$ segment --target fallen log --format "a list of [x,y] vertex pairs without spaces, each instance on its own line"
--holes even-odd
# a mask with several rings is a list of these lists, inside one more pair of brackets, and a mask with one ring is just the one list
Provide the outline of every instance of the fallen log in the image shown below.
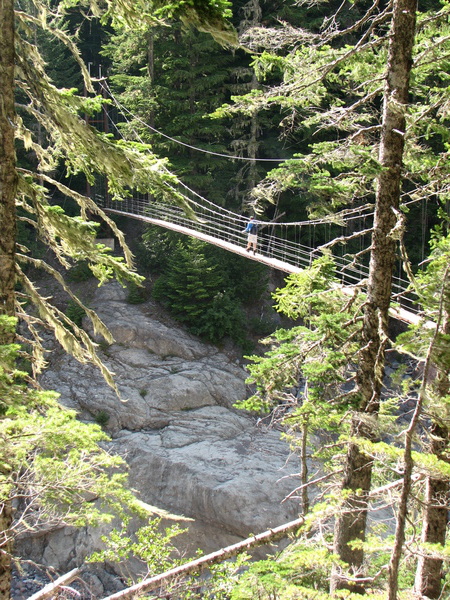
[[180,576],[186,576],[194,573],[198,573],[202,570],[208,567],[219,563],[249,549],[271,542],[281,539],[304,524],[304,518],[301,517],[295,520],[248,538],[242,541],[176,567],[158,575],[148,578],[143,581],[121,591],[102,599],[103,600],[122,600],[130,598],[136,598],[157,588],[161,585]]

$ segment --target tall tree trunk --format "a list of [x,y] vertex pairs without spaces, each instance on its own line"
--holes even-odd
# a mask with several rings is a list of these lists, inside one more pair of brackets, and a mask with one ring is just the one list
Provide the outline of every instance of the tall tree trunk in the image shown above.
[[[259,143],[258,140],[260,127],[258,113],[254,112],[251,117],[249,138],[247,148],[248,158],[257,159]],[[262,20],[262,10],[260,0],[250,0],[246,7],[248,16],[249,26],[256,27],[260,25]],[[252,189],[256,186],[259,180],[258,171],[256,160],[255,160],[249,164],[249,170],[247,188]],[[255,90],[259,88],[259,83],[255,73],[253,71],[251,85],[251,90]]]
[[[15,115],[14,102],[14,19],[13,0],[0,0],[0,28],[1,32],[0,41],[0,88],[1,92],[0,111],[0,222],[1,226],[0,239],[0,314],[14,315],[15,262],[16,221],[15,216],[15,197],[17,185],[17,177],[15,167],[14,128]],[[0,337],[0,343],[10,343],[14,338],[10,335],[5,338]]]
[[[448,517],[449,487],[448,480],[427,477],[422,524],[421,542],[425,543],[445,545]],[[417,565],[414,589],[416,594],[421,597],[425,596],[434,599],[439,598],[441,594],[442,578],[442,559],[431,557],[424,554],[419,557]],[[437,454],[443,449],[432,448],[435,445],[441,445],[439,440],[432,444],[431,451]],[[447,446],[449,434],[447,429],[439,435],[447,437]],[[433,428],[432,434],[437,435],[437,431]]]
[[[250,190],[256,186],[260,179],[256,159],[258,155],[260,128],[258,112],[254,112],[251,116],[249,125],[250,129],[245,146],[248,158],[255,159],[247,164],[240,170],[240,174],[244,177],[245,172],[245,189]],[[241,9],[243,15],[239,27],[240,34],[247,29],[261,25],[262,15],[262,10],[260,0],[249,0]],[[259,82],[253,70],[251,82],[250,81],[249,90],[255,90],[259,88]],[[245,212],[249,209],[247,193],[245,193],[242,200],[241,210]]]
[[[14,5],[13,0],[0,0],[0,88],[1,92],[0,103],[0,315],[14,315],[15,309],[14,298],[15,276],[15,252],[16,230],[15,197],[17,186],[17,176],[15,166],[14,131],[15,114],[14,103]],[[10,536],[12,520],[12,508],[10,500],[3,497],[0,500],[0,598],[5,599],[10,598],[11,572],[11,560],[12,542]],[[14,334],[0,329],[0,344],[7,344],[14,341]]]
[[[365,308],[360,359],[357,375],[358,389],[360,396],[360,411],[354,415],[352,423],[352,437],[361,437],[371,440],[375,439],[373,424],[378,412],[385,360],[385,352],[388,339],[388,310],[390,305],[392,276],[396,257],[396,243],[390,234],[396,223],[395,209],[399,206],[406,120],[405,115],[408,104],[409,81],[411,68],[417,4],[416,0],[394,0],[383,108],[380,162],[383,168],[378,179],[367,296]],[[364,541],[367,517],[367,504],[366,499],[371,483],[372,461],[361,452],[357,444],[349,444],[343,487],[350,492],[342,512],[337,519],[335,531],[335,551],[341,560],[350,565],[356,574],[361,570],[364,557],[363,549],[350,547],[349,542],[356,540]],[[362,591],[361,586],[351,585],[335,571],[331,583],[331,592],[343,588],[350,588],[356,591]]]
[[[155,69],[154,58],[154,33],[151,27],[147,34],[147,73],[151,83],[152,88],[154,85],[154,73]],[[149,120],[149,124],[153,127],[155,126],[155,116],[153,108],[148,116]]]
[[[428,476],[426,483],[425,499],[423,512],[421,542],[426,543],[445,545],[448,517],[449,489],[448,479],[439,479]],[[421,555],[418,560],[415,581],[415,592],[419,595],[434,599],[440,597],[442,581],[442,559]],[[429,433],[431,438],[430,452],[442,460],[448,460],[446,456],[450,441],[450,432],[445,424],[434,421],[431,425]],[[436,395],[440,398],[446,397],[450,393],[449,372],[437,366],[437,372],[435,384]],[[442,330],[445,335],[450,335],[450,315],[447,308]],[[448,288],[444,293],[445,297],[450,297]]]
[[[448,316],[449,280],[450,267],[447,267],[443,279],[443,283],[440,295],[440,313],[434,334],[429,347],[425,363],[422,384],[414,414],[407,431],[405,441],[403,486],[399,508],[397,514],[397,524],[394,545],[389,566],[388,582],[389,586],[388,600],[396,600],[398,589],[398,573],[405,536],[407,509],[413,465],[412,448],[413,437],[429,388],[433,389],[434,393],[439,399],[448,396],[449,386],[447,360],[442,361],[442,354],[448,352],[447,345],[443,347],[443,335],[448,336],[450,329]],[[421,541],[444,545],[447,525],[448,495],[448,481],[428,476],[426,484],[426,493]],[[439,598],[441,593],[441,572],[442,560],[423,555],[419,557],[414,590],[422,597]],[[440,425],[436,417],[429,430],[431,440],[430,451],[441,460],[446,460],[446,450],[448,446],[448,430],[445,424]]]

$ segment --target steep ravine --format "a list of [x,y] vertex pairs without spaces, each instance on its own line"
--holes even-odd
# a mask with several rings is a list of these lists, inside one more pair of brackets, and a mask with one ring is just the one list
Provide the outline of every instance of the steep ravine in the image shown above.
[[[111,450],[124,456],[129,466],[131,484],[142,501],[194,520],[186,523],[190,530],[180,542],[182,551],[192,556],[198,547],[207,552],[295,518],[299,514],[296,500],[283,501],[297,483],[287,475],[298,472],[298,465],[278,431],[261,429],[255,419],[233,409],[233,404],[246,396],[246,373],[239,362],[211,345],[204,344],[184,331],[161,322],[152,300],[138,306],[125,303],[125,292],[116,284],[110,284],[97,290],[90,303],[109,327],[116,343],[101,350],[105,362],[115,374],[123,401],[117,398],[93,367],[80,365],[55,348],[51,355],[49,368],[41,381],[45,387],[59,391],[63,403],[76,409],[82,419],[91,420],[100,415],[108,419],[107,429],[112,438]],[[81,564],[87,554],[98,547],[100,531],[64,530],[30,538],[22,544],[23,556],[51,566],[61,573]],[[107,570],[94,567],[87,577],[94,597],[121,586],[120,580],[113,574],[122,572],[120,567],[108,565]]]

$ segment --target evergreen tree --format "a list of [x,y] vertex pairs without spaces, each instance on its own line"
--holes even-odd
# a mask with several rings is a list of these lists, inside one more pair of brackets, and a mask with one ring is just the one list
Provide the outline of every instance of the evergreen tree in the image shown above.
[[191,237],[186,244],[180,242],[170,260],[170,269],[167,275],[160,277],[155,285],[153,293],[156,298],[165,301],[170,307],[174,315],[178,320],[193,324],[200,319],[210,304],[214,296],[224,283],[223,277],[215,265],[208,262],[202,251],[203,243]]
[[433,319],[437,324],[435,330],[419,325],[412,327],[396,340],[399,347],[423,363],[429,370],[422,376],[422,406],[418,419],[417,428],[427,452],[433,456],[435,461],[431,469],[427,472],[421,510],[423,512],[419,555],[415,583],[416,593],[432,598],[439,598],[442,590],[442,579],[447,529],[447,500],[449,489],[448,470],[450,438],[449,434],[450,418],[448,406],[450,378],[449,351],[449,274],[448,270],[449,248],[449,239],[446,233],[448,218],[443,215],[443,227],[439,227],[434,233],[431,244],[432,250],[426,267],[413,278],[415,288],[428,317]]
[[[382,130],[380,142],[379,159],[381,170],[377,180],[375,212],[370,257],[369,275],[362,333],[362,347],[359,353],[359,363],[357,373],[357,392],[360,404],[354,415],[351,434],[353,438],[376,439],[375,427],[371,424],[371,417],[378,415],[385,362],[385,353],[388,342],[388,323],[393,273],[396,256],[396,241],[392,234],[397,222],[402,180],[401,167],[403,159],[406,124],[405,112],[408,104],[409,86],[416,18],[416,0],[394,2],[383,103]],[[349,444],[342,488],[348,493],[345,510],[338,516],[335,531],[335,551],[342,560],[353,567],[357,574],[362,569],[364,555],[362,549],[351,543],[357,540],[365,540],[367,513],[367,496],[371,487],[372,458],[361,451],[357,441]],[[349,586],[337,574],[332,580],[331,591]]]
[[186,324],[191,332],[213,342],[220,342],[224,337],[228,337],[241,344],[245,342],[244,316],[233,290],[229,285],[227,272],[207,251],[206,244],[194,238],[180,240],[173,251],[165,271],[157,280],[153,288],[153,296],[167,307],[177,320]]
[[218,104],[230,98],[228,71],[234,56],[228,51],[224,51],[205,33],[183,28],[178,24],[173,24],[172,28],[153,26],[143,34],[117,31],[102,53],[111,59],[111,88],[125,109],[119,128],[128,139],[140,139],[151,143],[156,152],[169,158],[174,170],[187,185],[214,202],[224,204],[229,180],[233,175],[235,168],[231,161],[218,156],[227,153],[227,133],[223,126],[207,116]]

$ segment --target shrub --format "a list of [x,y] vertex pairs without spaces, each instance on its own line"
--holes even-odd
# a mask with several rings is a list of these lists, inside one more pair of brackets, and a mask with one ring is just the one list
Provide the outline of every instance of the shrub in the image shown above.
[[[267,286],[267,268],[208,245],[196,239],[186,238],[170,245],[170,255],[165,257],[167,267],[153,286],[152,296],[169,309],[175,319],[186,324],[192,333],[217,344],[227,336],[247,351],[252,351],[246,335],[247,325],[241,304],[259,299]],[[264,334],[268,332],[268,323],[264,329]]]
[[70,269],[67,274],[67,279],[72,282],[77,283],[86,281],[93,277],[93,274],[86,261],[80,261]]
[[262,318],[264,317],[258,318],[250,318],[250,328],[253,333],[259,336],[263,336],[265,337],[269,335],[274,332],[277,328],[277,323],[273,319],[267,318]]
[[167,269],[170,259],[179,243],[186,243],[186,237],[175,232],[162,230],[161,227],[150,225],[144,233],[136,248],[136,259],[141,269],[145,272],[149,272],[162,273]]
[[278,558],[264,560],[253,563],[240,579],[231,596],[233,600],[252,600],[256,598],[263,600],[270,600],[274,598],[281,600],[308,599],[312,598],[324,600],[328,597],[329,577],[333,560],[332,554],[325,548],[309,543],[309,546],[303,543],[290,545]]
[[105,428],[109,420],[110,416],[107,411],[104,410],[100,410],[99,412],[95,414],[94,419],[95,423],[96,423],[103,428],[104,426]]
[[218,342],[224,338],[229,337],[237,343],[241,343],[245,340],[244,329],[244,315],[237,301],[231,297],[229,293],[219,292],[214,298],[210,306],[200,317],[197,323],[191,327],[192,332],[212,342]]
[[76,325],[80,328],[82,325],[82,320],[85,315],[84,309],[71,299],[68,303],[65,313],[68,318]]
[[139,304],[145,302],[147,299],[147,292],[145,288],[141,286],[139,286],[133,282],[129,282],[127,287],[128,291],[128,295],[127,296],[126,301],[131,304]]

